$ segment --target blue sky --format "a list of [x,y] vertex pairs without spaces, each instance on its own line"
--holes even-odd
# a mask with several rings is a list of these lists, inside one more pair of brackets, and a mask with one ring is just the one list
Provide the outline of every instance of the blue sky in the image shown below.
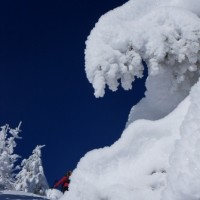
[[52,185],[54,180],[59,178],[64,175],[67,170],[73,170],[83,155],[90,150],[110,145],[119,138],[123,130],[131,107],[144,95],[144,80],[138,80],[134,85],[133,90],[128,92],[121,89],[115,93],[107,91],[104,98],[96,99],[93,94],[93,89],[86,78],[84,68],[84,56],[85,42],[91,30],[101,15],[114,8],[121,5],[127,1],[123,0],[80,0],[66,1],[62,0],[56,1],[51,0],[37,1],[21,1],[9,0],[11,1],[0,1],[0,19],[1,23],[0,40],[0,89],[1,93],[0,104],[0,125],[7,123],[14,127],[22,120],[22,131],[21,135],[23,139],[18,141],[17,153],[25,157],[29,156],[37,144],[46,145],[42,152],[44,169],[50,186]]

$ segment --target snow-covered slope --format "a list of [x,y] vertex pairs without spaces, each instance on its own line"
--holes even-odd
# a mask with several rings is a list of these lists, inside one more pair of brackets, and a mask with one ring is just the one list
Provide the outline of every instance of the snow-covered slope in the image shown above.
[[125,89],[131,89],[134,80],[143,76],[144,68],[141,61],[146,62],[148,69],[148,77],[146,83],[147,91],[144,98],[131,110],[127,127],[122,134],[121,138],[111,146],[89,152],[80,161],[72,176],[70,187],[70,191],[65,193],[61,200],[175,200],[200,200],[200,194],[199,186],[200,182],[200,83],[199,79],[200,71],[200,0],[131,0],[122,6],[102,16],[88,38],[85,54],[87,78],[94,87],[96,97],[103,97],[106,86],[115,92],[120,84]]
[[48,199],[43,196],[40,196],[29,193],[22,192],[18,191],[0,191],[0,200],[46,200]]
[[46,197],[44,196],[36,195],[32,193],[25,192],[19,191],[9,191],[3,190],[5,191],[0,191],[0,200],[58,200],[63,194],[62,192],[56,189],[48,189],[46,192]]
[[166,190],[164,194],[164,200],[169,200],[173,199],[178,200],[187,200],[200,199],[200,193],[199,189],[200,183],[200,80],[192,89],[190,96],[191,104],[183,122],[180,128],[181,135],[181,139],[177,141],[174,152],[170,157],[171,166],[167,177],[168,181],[168,185]]
[[169,157],[173,151],[175,141],[180,138],[180,127],[188,110],[190,103],[189,97],[183,101],[173,113],[162,119],[157,121],[139,120],[129,126],[123,133],[121,138],[114,144],[111,147],[93,151],[88,153],[80,162],[72,177],[72,182],[70,188],[70,192],[66,194],[66,199],[81,199],[88,200],[101,199],[126,200],[135,199],[139,200],[160,199],[161,193],[166,186],[166,179],[169,168]]

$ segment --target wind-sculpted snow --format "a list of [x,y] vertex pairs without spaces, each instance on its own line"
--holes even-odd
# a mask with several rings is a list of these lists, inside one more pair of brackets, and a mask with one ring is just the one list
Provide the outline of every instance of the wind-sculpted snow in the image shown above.
[[69,190],[60,200],[156,200],[195,200],[200,199],[199,187],[200,183],[200,151],[199,147],[200,137],[200,112],[199,108],[200,96],[200,82],[198,82],[200,70],[200,18],[200,0],[132,0],[124,5],[102,16],[88,38],[85,54],[87,77],[94,87],[96,97],[103,97],[106,86],[115,92],[120,84],[126,90],[132,88],[132,81],[143,76],[144,71],[143,60],[147,65],[148,71],[145,98],[132,108],[127,126],[119,140],[111,146],[89,152],[80,161],[72,176]]
[[[91,33],[86,43],[85,57],[86,73],[88,79],[95,89],[95,97],[101,97],[105,95],[106,84],[110,90],[116,91],[120,84],[125,90],[132,89],[132,84],[136,78],[140,78],[143,76],[144,68],[142,60],[147,64],[149,77],[146,83],[147,91],[145,95],[147,97],[141,103],[132,109],[128,124],[137,119],[142,118],[155,120],[163,117],[174,109],[180,101],[187,96],[191,87],[197,80],[200,72],[199,63],[200,56],[199,52],[200,48],[199,44],[200,34],[200,20],[196,13],[198,14],[196,6],[199,5],[199,1],[185,1],[184,5],[182,1],[160,1],[152,0],[150,1],[145,0],[141,1],[130,1],[126,4],[102,16]],[[185,9],[189,3],[188,11]],[[163,81],[163,76],[169,76],[164,78],[165,84]],[[161,108],[161,110],[157,112],[157,108]],[[162,100],[168,98],[165,102]],[[155,103],[152,102],[152,98]]]
[[168,170],[170,169],[169,158],[174,150],[175,141],[180,138],[180,127],[188,110],[190,103],[189,97],[176,108],[173,113],[162,119],[157,121],[143,120],[138,120],[128,126],[128,127],[123,133],[121,138],[114,144],[110,147],[106,147],[102,149],[92,151],[87,154],[81,160],[73,174],[69,192],[67,192],[61,200],[68,200],[72,199],[77,200],[128,200],[132,199],[137,200],[160,200],[163,191],[166,187],[166,178],[168,175]]
[[164,200],[196,200],[200,199],[200,189],[199,191],[200,180],[200,122],[200,80],[193,88],[190,95],[191,101],[191,105],[187,114],[184,120],[180,129],[181,131],[181,137],[182,139],[177,142],[175,151],[172,155],[170,160],[171,166],[168,177],[168,186],[164,194]]
[[88,79],[92,83],[95,90],[95,96],[100,97],[104,96],[104,91],[107,83],[110,90],[116,91],[120,80],[122,87],[126,90],[132,88],[132,83],[135,78],[142,78],[144,68],[142,64],[142,59],[146,62],[149,69],[149,74],[152,75],[158,74],[163,67],[171,67],[175,83],[180,84],[186,78],[193,75],[195,71],[199,70],[198,63],[199,59],[200,19],[194,14],[178,7],[163,6],[163,1],[130,1],[125,5],[101,17],[89,36],[85,53],[86,63],[86,71]]

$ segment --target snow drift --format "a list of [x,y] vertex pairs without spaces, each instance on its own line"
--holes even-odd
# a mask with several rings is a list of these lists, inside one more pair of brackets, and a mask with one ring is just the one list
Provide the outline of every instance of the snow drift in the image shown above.
[[120,85],[126,90],[131,89],[135,79],[142,77],[144,72],[143,62],[147,63],[148,74],[145,97],[131,110],[127,126],[119,140],[111,146],[89,152],[80,161],[72,176],[70,190],[60,199],[65,200],[128,200],[132,199],[139,200],[191,200],[200,199],[199,187],[200,183],[200,107],[200,83],[199,79],[200,69],[200,0],[173,0],[169,1],[161,0],[131,0],[122,6],[102,16],[91,33],[86,43],[85,60],[87,78],[94,88],[96,97],[103,97],[107,87],[115,92]]
[[[0,199],[3,200],[49,200],[46,197],[37,195],[30,193],[28,193],[20,191],[8,191],[4,190],[6,191],[0,191]],[[54,200],[53,198],[52,200]]]
[[56,200],[60,199],[63,195],[64,194],[60,191],[56,189],[49,189],[46,191],[46,195],[48,199],[52,200]]

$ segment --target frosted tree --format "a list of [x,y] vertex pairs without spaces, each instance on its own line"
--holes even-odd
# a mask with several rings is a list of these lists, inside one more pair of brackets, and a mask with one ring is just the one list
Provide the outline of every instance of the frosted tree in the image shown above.
[[19,168],[15,165],[19,157],[19,155],[15,154],[14,151],[16,144],[15,140],[20,138],[18,135],[20,131],[20,128],[21,122],[18,127],[16,129],[12,129],[7,125],[1,127],[0,136],[0,190],[12,190],[14,187],[14,175],[15,177],[14,171]]
[[44,145],[37,146],[36,147],[33,151],[32,155],[27,159],[24,159],[21,164],[22,168],[22,170],[17,174],[16,179],[15,186],[16,190],[28,192],[41,195],[45,195],[45,191],[49,188],[44,172],[42,164],[41,155],[41,148],[45,146]]

